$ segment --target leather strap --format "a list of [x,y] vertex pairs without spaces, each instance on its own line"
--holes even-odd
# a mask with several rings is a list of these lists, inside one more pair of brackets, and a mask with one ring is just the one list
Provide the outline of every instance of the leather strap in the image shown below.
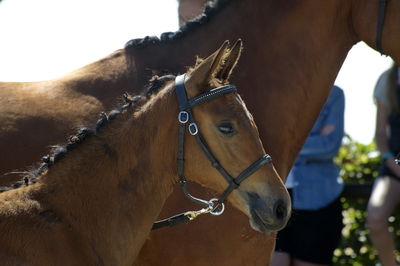
[[182,213],[168,218],[163,220],[158,221],[153,224],[152,229],[153,230],[168,226],[171,227],[185,223],[190,221],[190,217]]
[[383,55],[384,55],[382,47],[382,37],[383,29],[385,18],[385,14],[387,2],[387,0],[377,0],[379,1],[378,14],[377,24],[376,35],[376,50],[380,52],[382,56]]

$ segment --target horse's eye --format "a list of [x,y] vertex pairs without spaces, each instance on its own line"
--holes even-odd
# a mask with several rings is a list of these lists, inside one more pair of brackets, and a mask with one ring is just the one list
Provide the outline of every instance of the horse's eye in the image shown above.
[[227,122],[223,122],[218,125],[218,130],[223,134],[227,136],[231,136],[235,134],[236,132],[232,124],[233,123]]

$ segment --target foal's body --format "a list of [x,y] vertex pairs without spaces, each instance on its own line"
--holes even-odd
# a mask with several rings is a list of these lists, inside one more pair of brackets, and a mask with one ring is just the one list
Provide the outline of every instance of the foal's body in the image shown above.
[[[155,96],[145,99],[132,100],[114,115],[103,116],[97,123],[97,133],[92,136],[81,133],[71,138],[66,152],[55,152],[34,176],[26,179],[25,183],[34,183],[26,186],[0,193],[0,253],[1,265],[7,266],[26,265],[83,265],[132,265],[163,205],[177,180],[176,162],[178,129],[177,123],[178,105],[173,83],[170,83]],[[236,176],[263,155],[263,148],[250,114],[237,94],[222,96],[192,108],[197,123],[211,151],[232,176]],[[228,200],[247,215],[254,229],[265,232],[278,230],[285,225],[289,215],[290,200],[282,182],[269,163],[244,180],[229,196]],[[230,51],[226,43],[214,54],[187,73],[186,92],[190,98],[205,92],[215,84],[225,84],[240,54],[242,42],[238,42]],[[220,193],[227,187],[226,180],[216,172],[193,139],[185,138],[185,175]],[[218,131],[221,122],[233,130],[233,135]],[[143,102],[143,106],[133,109],[132,104]],[[274,208],[279,205],[279,215]]]
[[[313,124],[343,62],[350,48],[361,39],[374,48],[378,4],[378,0],[309,0],[295,1],[255,0],[251,2],[232,0],[205,24],[189,31],[183,36],[162,44],[145,44],[141,47],[132,45],[125,50],[119,50],[109,57],[77,71],[61,79],[45,83],[57,91],[65,91],[63,98],[72,105],[75,112],[79,107],[69,95],[76,93],[94,100],[97,109],[92,114],[109,107],[109,99],[121,95],[123,91],[141,87],[151,75],[150,70],[168,70],[173,73],[184,72],[185,66],[189,65],[193,54],[206,55],[222,40],[240,38],[244,40],[246,47],[241,60],[241,71],[232,77],[257,121],[261,138],[268,147],[280,175],[284,178]],[[266,265],[273,248],[274,236],[259,234],[247,226],[247,218],[229,207],[222,217],[204,217],[189,225],[160,231],[153,234],[138,261],[138,265],[189,265]],[[81,125],[86,118],[82,115],[75,120],[54,120],[41,116],[18,116],[19,110],[11,114],[9,123],[17,125],[17,130],[0,132],[1,168],[3,173],[22,168],[27,164],[38,159],[45,152],[36,146],[31,136],[41,134],[41,147],[61,141],[59,132]],[[383,30],[383,50],[400,63],[400,1],[389,0]],[[164,207],[163,217],[188,209],[177,192]],[[0,88],[4,96],[17,87],[23,86],[28,89],[43,88],[42,83],[1,83]],[[43,123],[46,132],[31,131],[38,121]],[[23,97],[18,97],[22,105],[31,106]],[[9,175],[4,178],[4,184],[17,177]],[[218,228],[218,235],[225,236],[219,239],[211,228]],[[6,111],[0,111],[1,126]],[[5,105],[4,98],[0,97],[0,108]],[[198,187],[195,193],[208,193]],[[231,220],[237,221],[241,226],[237,227]],[[250,86],[253,90],[243,90]]]
[[[123,114],[100,134],[82,143],[79,150],[74,150],[42,176],[36,184],[14,190],[7,191],[0,194],[0,257],[3,265],[131,265],[147,236],[151,227],[171,189],[171,184],[175,182],[174,170],[175,162],[174,158],[175,146],[165,146],[166,136],[160,136],[156,123],[152,124],[155,115],[166,114],[163,125],[168,132],[175,133],[176,103],[169,96],[169,108],[157,105],[143,114],[136,114],[136,117],[129,118],[129,114]],[[151,160],[161,155],[150,152],[158,145],[157,151],[166,156],[162,164],[158,164],[159,160]],[[153,179],[162,176],[157,182]],[[156,169],[162,169],[162,174]]]
[[[3,253],[2,265],[130,265],[144,242],[153,222],[157,217],[164,202],[171,190],[170,186],[174,181],[174,147],[168,147],[169,151],[157,150],[166,156],[163,166],[157,164],[157,160],[150,160],[160,155],[151,153],[155,146],[142,144],[144,143],[158,145],[163,148],[168,148],[159,140],[167,137],[159,135],[157,127],[149,124],[149,116],[154,116],[153,111],[162,112],[158,107],[145,116],[139,116],[134,122],[136,130],[130,126],[126,113],[124,121],[115,121],[105,133],[91,139],[50,169],[36,184],[16,190],[6,191],[0,195],[0,253]],[[165,127],[174,134],[174,117],[171,111],[176,111],[171,104],[169,121],[165,119]],[[8,260],[10,254],[21,259],[21,264]],[[146,128],[146,131],[137,129]],[[162,174],[158,171],[162,169]]]

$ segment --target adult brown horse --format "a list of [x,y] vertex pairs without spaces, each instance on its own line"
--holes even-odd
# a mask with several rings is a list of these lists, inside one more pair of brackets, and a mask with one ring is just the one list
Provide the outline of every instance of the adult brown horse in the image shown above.
[[[0,259],[3,266],[30,265],[83,265],[132,265],[174,185],[179,180],[176,165],[176,156],[183,148],[185,152],[185,174],[198,183],[222,193],[218,200],[222,205],[224,195],[229,197],[229,201],[249,217],[253,227],[263,233],[282,228],[289,218],[290,200],[289,195],[271,163],[270,157],[265,153],[252,117],[233,86],[227,85],[229,76],[240,55],[241,45],[239,41],[230,51],[226,41],[220,49],[182,77],[177,77],[175,82],[167,82],[159,92],[133,98],[126,96],[126,104],[98,120],[95,133],[91,134],[88,129],[82,129],[79,134],[71,137],[68,145],[58,148],[39,169],[26,179],[24,186],[4,191],[0,195]],[[232,190],[224,190],[228,187],[223,177],[209,162],[209,158],[219,158],[220,167],[225,167],[227,173],[238,178],[229,179],[230,184],[241,184]],[[181,134],[181,127],[185,133],[187,121],[191,122],[189,131],[193,136]],[[278,217],[273,207],[278,205],[280,210]],[[197,132],[192,131],[191,127],[196,127]],[[203,155],[203,151],[208,153],[207,157]],[[212,204],[209,209],[214,212]]]
[[[250,4],[243,0],[220,1],[196,22],[190,23],[175,34],[164,34],[161,41],[154,38],[131,41],[124,50],[117,51],[109,57],[76,71],[60,79],[39,83],[0,83],[1,168],[6,172],[21,168],[45,151],[40,147],[59,141],[66,131],[108,107],[111,99],[123,90],[139,87],[146,82],[152,69],[161,71],[184,72],[184,67],[190,64],[191,54],[206,55],[219,43],[226,39],[243,38],[246,48],[243,54],[241,64],[242,71],[231,78],[242,90],[245,83],[255,89],[241,92],[258,122],[261,139],[268,147],[275,160],[275,165],[279,174],[285,177],[297,153],[310,129],[349,50],[354,44],[361,40],[375,48],[376,26],[379,8],[377,0],[309,0],[295,1],[253,0]],[[250,229],[243,215],[229,208],[227,213],[217,218],[203,217],[192,224],[153,233],[138,261],[139,265],[244,265],[264,265],[269,261],[274,241],[273,236],[259,234]],[[400,39],[396,37],[400,31],[400,1],[388,0],[385,14],[382,38],[383,51],[400,63]],[[174,193],[161,217],[175,213],[179,193]],[[241,231],[231,225],[232,219],[242,224]],[[31,139],[33,135],[39,136],[38,142]],[[45,101],[56,97],[58,101]],[[217,233],[209,228],[219,228]],[[183,204],[180,210],[186,210]]]

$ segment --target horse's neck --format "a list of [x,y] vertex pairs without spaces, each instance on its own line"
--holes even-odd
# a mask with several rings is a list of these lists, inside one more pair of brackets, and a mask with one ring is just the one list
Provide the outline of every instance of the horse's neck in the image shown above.
[[[41,196],[41,202],[56,213],[70,225],[76,233],[90,239],[96,250],[111,265],[124,265],[120,260],[131,260],[136,254],[145,240],[167,197],[172,190],[172,185],[175,181],[175,146],[170,144],[175,142],[177,131],[175,122],[177,110],[171,90],[166,90],[164,95],[159,95],[147,103],[143,110],[135,113],[129,112],[120,115],[102,129],[100,133],[84,142],[74,150],[67,153],[63,159],[52,166],[45,175],[38,180],[44,192],[54,191]],[[109,247],[107,243],[112,243],[113,249]]]
[[239,63],[241,71],[232,76],[233,82],[238,86],[258,125],[262,141],[275,160],[275,165],[281,176],[285,177],[314,122],[326,98],[338,72],[349,50],[356,41],[350,26],[350,2],[333,0],[321,1],[309,0],[299,1],[289,1],[257,0],[250,4],[245,1],[233,1],[206,23],[180,39],[163,45],[150,46],[131,53],[140,77],[150,69],[167,70],[180,73],[195,55],[204,56],[217,47],[226,39],[234,41],[238,38],[243,38],[245,48]]

